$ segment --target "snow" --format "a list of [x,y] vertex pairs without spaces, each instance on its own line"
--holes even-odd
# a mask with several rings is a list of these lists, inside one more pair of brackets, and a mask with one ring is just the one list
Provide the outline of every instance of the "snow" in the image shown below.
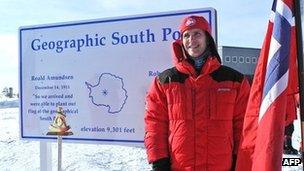
[[[301,139],[300,134],[301,136],[300,123],[300,119],[298,119],[294,121],[294,132],[292,138],[292,144],[295,149],[299,150],[300,146]],[[302,163],[298,166],[284,166],[282,170],[285,171],[298,171],[303,170],[303,163]],[[296,156],[292,155],[283,155],[283,158],[293,158]],[[299,110],[298,109],[298,114],[297,118],[300,118],[299,114]],[[299,155],[298,157],[300,157]]]
[[[89,144],[67,143],[63,143],[62,150],[62,170],[88,170],[93,171],[126,170],[136,171],[143,170],[151,170],[151,167],[147,164],[145,149],[141,147],[129,147],[114,145],[101,145]],[[16,170],[21,171],[36,170],[40,170],[40,161],[39,156],[40,144],[36,141],[31,141],[19,140],[19,108],[6,108],[0,110],[0,170]],[[52,170],[57,170],[57,143],[53,142],[51,143],[52,149]]]
[[[88,144],[70,143],[64,142],[62,148],[62,169],[66,170],[115,171],[136,171],[151,170],[151,166],[147,164],[145,148],[140,147],[130,147],[115,145],[104,145]],[[19,140],[19,116],[18,99],[5,99],[1,98],[0,103],[0,170],[14,170],[23,171],[32,170],[30,171],[40,170],[40,142],[36,141]],[[300,124],[299,120],[296,120],[295,125],[295,131],[293,137],[293,144],[296,149],[299,149],[300,141],[300,130],[299,128]],[[52,170],[57,170],[57,143],[53,142],[50,142],[52,149]],[[288,167],[284,166],[282,170],[285,171],[295,171],[302,170],[302,165],[300,166]],[[294,157],[285,155],[282,157]]]

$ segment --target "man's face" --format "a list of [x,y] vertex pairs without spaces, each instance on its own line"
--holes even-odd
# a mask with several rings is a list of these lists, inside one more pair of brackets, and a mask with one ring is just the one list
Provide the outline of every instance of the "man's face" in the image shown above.
[[188,54],[192,57],[198,57],[205,51],[206,47],[206,35],[204,31],[200,29],[191,29],[186,31],[185,31],[182,36],[182,39],[183,45]]

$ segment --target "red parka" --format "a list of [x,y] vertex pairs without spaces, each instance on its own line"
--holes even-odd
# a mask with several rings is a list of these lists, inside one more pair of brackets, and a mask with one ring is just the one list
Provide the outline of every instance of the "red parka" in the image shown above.
[[173,59],[176,66],[163,72],[155,78],[151,86],[146,99],[145,126],[145,145],[147,150],[148,160],[150,163],[169,156],[171,163],[171,170],[176,171],[206,171],[204,170],[213,171],[230,170],[232,166],[233,154],[237,154],[246,106],[250,88],[247,79],[240,73],[226,66],[222,66],[216,57],[209,56],[206,62],[203,66],[199,75],[195,71],[194,67],[186,60],[179,44],[175,42],[173,45]]

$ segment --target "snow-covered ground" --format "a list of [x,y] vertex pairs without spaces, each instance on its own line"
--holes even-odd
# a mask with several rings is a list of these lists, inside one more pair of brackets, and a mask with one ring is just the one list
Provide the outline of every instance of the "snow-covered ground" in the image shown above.
[[[142,171],[151,170],[151,167],[147,163],[146,158],[145,149],[140,147],[129,147],[114,145],[101,145],[89,144],[67,143],[63,143],[62,162],[62,170],[68,170],[113,171]],[[39,156],[40,144],[36,141],[31,141],[19,140],[19,109],[15,107],[18,106],[18,99],[6,100],[1,99],[0,102],[0,170],[16,170],[20,171],[24,170],[27,171],[40,170],[40,160]],[[295,132],[293,138],[293,143],[295,148],[299,150],[300,140],[299,119],[295,123]],[[57,170],[57,143],[51,143],[52,149],[52,170]],[[296,167],[283,167],[283,171],[293,171],[302,170],[302,166]],[[287,158],[291,156],[283,156]]]
[[[146,158],[145,149],[140,147],[129,147],[114,145],[99,145],[89,144],[67,143],[63,143],[62,162],[62,170],[72,170],[109,171],[113,170],[118,171],[122,170],[129,171],[138,171],[151,170],[150,166],[147,163]],[[19,108],[6,108],[4,109],[0,109],[0,170],[27,171],[40,170],[40,161],[39,154],[40,146],[39,142],[19,140]],[[52,143],[52,170],[57,170],[57,143]]]
[[[300,123],[300,119],[297,119],[294,123],[295,130],[292,137],[292,143],[294,148],[298,150],[299,150],[300,146],[301,139],[300,134],[301,136]],[[303,163],[298,166],[284,166],[282,170],[285,171],[302,171],[303,169]],[[283,158],[293,158],[296,156],[290,155],[283,155]],[[300,118],[299,113],[297,117]],[[300,157],[299,155],[298,157]]]

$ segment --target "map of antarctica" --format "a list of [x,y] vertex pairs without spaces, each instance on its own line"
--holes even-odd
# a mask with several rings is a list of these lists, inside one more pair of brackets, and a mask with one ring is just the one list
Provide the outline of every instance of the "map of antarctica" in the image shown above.
[[126,89],[124,87],[124,83],[122,78],[118,76],[114,75],[110,73],[102,73],[99,78],[98,83],[95,85],[90,84],[92,83],[85,82],[86,85],[89,90],[89,97],[92,103],[97,106],[104,107],[108,108],[108,113],[115,114],[115,113],[119,113],[123,108],[126,103],[127,98],[128,98]]

